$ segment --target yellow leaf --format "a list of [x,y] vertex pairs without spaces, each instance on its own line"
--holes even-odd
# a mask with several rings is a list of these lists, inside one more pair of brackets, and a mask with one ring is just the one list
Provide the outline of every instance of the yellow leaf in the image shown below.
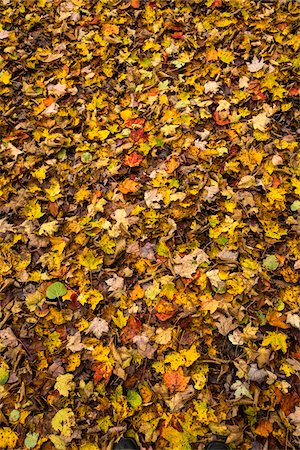
[[223,62],[229,64],[234,60],[234,56],[231,51],[227,50],[219,49],[217,52],[218,58]]
[[59,431],[61,432],[61,436],[70,437],[72,433],[72,429],[75,425],[75,418],[74,414],[70,408],[66,408],[58,411],[53,418],[51,422],[52,426],[55,431]]
[[296,178],[292,178],[291,183],[292,185],[295,189],[295,193],[296,195],[300,195],[300,180],[299,180]]
[[45,214],[43,213],[42,213],[40,204],[34,199],[31,200],[30,199],[23,209],[23,213],[26,217],[28,220],[32,220],[37,219],[43,216]]
[[190,349],[188,350],[181,350],[180,353],[182,353],[184,356],[186,360],[186,361],[185,365],[188,367],[194,363],[200,356],[201,355],[197,352],[196,345],[192,345]]
[[60,339],[60,336],[58,332],[52,332],[48,337],[45,342],[45,344],[51,354],[54,353],[55,350],[60,347],[62,343]]
[[103,258],[97,256],[96,251],[85,248],[82,253],[78,258],[78,262],[83,266],[90,270],[94,270],[98,268],[99,265],[103,263]]
[[11,428],[7,427],[3,427],[5,428],[0,428],[0,448],[2,449],[6,449],[10,450],[15,448],[18,438],[18,436]]
[[272,205],[277,202],[284,202],[285,200],[286,191],[285,188],[278,187],[274,188],[272,187],[268,189],[270,190],[269,191],[266,196],[270,203]]
[[60,193],[61,189],[60,188],[59,182],[55,179],[52,179],[50,183],[50,187],[47,189],[45,189],[47,199],[51,202],[53,202],[62,196]]
[[40,183],[42,183],[45,178],[46,178],[46,174],[47,168],[43,166],[31,172],[31,175],[36,178],[37,178]]
[[194,414],[199,422],[204,424],[207,425],[211,422],[217,422],[217,419],[213,410],[212,409],[208,409],[207,404],[206,402],[202,401],[198,401],[194,400],[193,402],[195,410]]
[[55,383],[54,388],[55,389],[59,391],[60,395],[67,397],[69,396],[69,392],[72,391],[75,386],[75,382],[72,382],[73,378],[72,374],[66,373],[68,374],[63,374],[58,376]]
[[68,358],[68,364],[66,369],[68,370],[66,371],[72,372],[79,366],[81,362],[81,358],[80,353],[72,353]]
[[59,225],[58,221],[54,220],[55,221],[48,222],[43,224],[40,228],[38,234],[40,235],[53,236],[54,233],[58,230],[59,226]]
[[132,116],[132,110],[130,109],[126,109],[120,112],[120,114],[121,118],[125,121],[131,118]]
[[66,450],[66,446],[63,439],[56,435],[50,433],[49,438],[53,444],[55,449],[58,450]]
[[97,305],[103,300],[103,296],[97,289],[93,289],[81,294],[78,297],[78,301],[83,305],[84,305],[88,302],[91,306],[93,310],[94,310]]
[[115,241],[109,238],[108,234],[104,234],[101,238],[99,242],[99,247],[107,254],[114,254],[116,245]]
[[90,198],[91,192],[86,186],[82,186],[76,193],[75,196],[74,196],[77,203],[79,203],[83,201],[87,200]]
[[195,345],[191,345],[193,346],[188,350],[183,349],[178,352],[173,352],[165,357],[164,363],[170,363],[170,365],[171,369],[176,371],[180,366],[184,366],[188,367],[194,363],[200,356],[200,355],[197,351]]
[[128,319],[128,317],[124,317],[124,315],[122,311],[118,310],[117,313],[117,317],[113,316],[112,315],[112,319],[116,325],[120,328],[124,328],[126,326]]
[[0,82],[1,82],[6,85],[10,84],[11,77],[12,75],[6,70],[7,71],[2,71],[0,74]]
[[192,375],[192,379],[194,383],[194,388],[198,390],[202,390],[206,384],[207,378],[206,376],[209,370],[208,365],[207,366],[206,364],[201,367],[200,367],[199,371],[198,371]]
[[90,443],[86,443],[80,446],[80,450],[99,450],[99,448],[96,444]]
[[170,448],[178,450],[191,450],[191,447],[189,443],[189,434],[184,432],[180,432],[174,428],[170,426],[167,426],[162,428],[161,435],[162,437],[169,442],[170,446],[167,448]]
[[284,333],[280,332],[268,332],[268,336],[267,336],[263,339],[262,346],[266,347],[270,345],[272,349],[276,351],[278,350],[282,350],[283,354],[287,352],[287,337]]
[[97,137],[99,137],[99,139],[103,141],[107,138],[110,133],[110,131],[108,130],[99,130],[98,134],[97,132]]

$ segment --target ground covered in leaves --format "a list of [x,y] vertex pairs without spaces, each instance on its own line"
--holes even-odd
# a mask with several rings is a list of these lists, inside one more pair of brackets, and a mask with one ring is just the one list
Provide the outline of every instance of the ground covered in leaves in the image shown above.
[[233,450],[300,449],[300,321],[299,310],[300,228],[299,133],[300,5],[298,1],[202,0],[172,0],[2,0],[0,34],[1,155],[0,168],[0,278],[1,282],[0,355],[0,449],[87,450],[110,449],[115,437],[126,433],[135,438],[144,449],[199,450],[212,438],[223,438]]

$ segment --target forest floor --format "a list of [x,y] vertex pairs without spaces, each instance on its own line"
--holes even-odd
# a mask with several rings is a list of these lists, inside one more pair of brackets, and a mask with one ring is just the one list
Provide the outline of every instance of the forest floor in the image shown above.
[[0,34],[0,127],[0,449],[110,450],[115,439],[123,435],[132,436],[144,450],[202,450],[207,442],[217,438],[226,441],[232,450],[296,450],[300,448],[300,243],[300,160],[299,156],[300,116],[300,1],[200,0],[2,0]]

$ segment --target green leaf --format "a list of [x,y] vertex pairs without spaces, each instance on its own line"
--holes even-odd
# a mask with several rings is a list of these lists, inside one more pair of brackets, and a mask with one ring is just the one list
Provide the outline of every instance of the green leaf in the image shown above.
[[12,422],[17,422],[19,420],[20,416],[20,412],[18,410],[14,409],[10,412],[9,417],[9,421]]
[[142,405],[142,399],[140,395],[135,391],[133,390],[129,390],[127,395],[127,399],[132,408],[136,409],[137,408]]
[[92,159],[92,154],[88,152],[84,152],[81,156],[82,163],[83,162],[90,162]]
[[159,256],[168,257],[170,253],[168,246],[162,241],[160,241],[156,246],[156,251]]
[[297,201],[294,201],[290,207],[291,211],[298,211],[300,208],[300,202],[299,200],[295,200]]
[[51,299],[55,299],[64,295],[67,293],[67,289],[65,285],[63,283],[59,282],[55,282],[48,287],[46,293],[47,298]]
[[9,368],[7,364],[3,361],[2,361],[0,365],[0,385],[2,385],[6,384],[9,378]]
[[24,443],[26,447],[26,448],[30,449],[34,448],[37,444],[39,438],[39,434],[37,433],[29,433],[31,432],[27,433]]
[[268,255],[263,261],[263,267],[267,269],[268,270],[275,270],[278,268],[279,264],[279,262],[275,255]]

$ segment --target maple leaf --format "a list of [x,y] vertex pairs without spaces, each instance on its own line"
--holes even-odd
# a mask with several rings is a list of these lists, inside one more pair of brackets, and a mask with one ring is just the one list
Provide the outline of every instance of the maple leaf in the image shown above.
[[164,381],[171,393],[176,392],[176,391],[181,392],[185,390],[190,379],[190,377],[185,377],[181,366],[177,371],[172,371],[166,372],[163,376]]
[[256,434],[257,434],[266,438],[267,438],[272,431],[273,429],[272,423],[268,420],[267,419],[263,419],[261,420],[260,420],[256,428],[255,429]]
[[51,422],[52,427],[55,431],[59,431],[61,432],[61,436],[70,437],[72,432],[72,429],[75,425],[75,416],[73,412],[70,408],[65,408],[58,411],[53,418]]
[[88,328],[85,332],[88,333],[92,333],[99,339],[102,337],[103,333],[107,333],[109,330],[108,324],[104,319],[100,319],[96,317],[95,317],[90,324]]
[[57,389],[62,396],[67,397],[69,396],[69,392],[73,390],[75,386],[75,383],[71,380],[73,380],[73,375],[68,373],[67,374],[59,375],[56,380],[56,382],[53,389]]
[[286,339],[287,341],[287,337],[284,333],[278,332],[268,332],[268,336],[267,336],[263,339],[262,346],[266,346],[270,345],[271,346],[273,350],[277,351],[278,350],[282,350],[283,354],[287,352],[287,344]]
[[178,254],[174,259],[174,269],[175,273],[181,276],[186,278],[190,278],[197,270],[200,265],[204,263],[209,263],[208,255],[201,249],[196,249],[191,253],[182,257]]
[[68,336],[68,342],[66,346],[66,348],[70,350],[72,352],[80,352],[84,347],[84,346],[81,342],[81,336],[80,331],[78,331],[72,336]]
[[212,93],[216,94],[220,88],[220,83],[215,81],[210,81],[204,84],[204,92],[207,93]]
[[296,406],[294,413],[289,414],[288,417],[296,428],[294,432],[292,433],[296,436],[300,436],[300,407],[298,406]]
[[18,436],[12,429],[8,427],[3,427],[5,428],[0,428],[0,448],[5,449],[14,449],[16,446],[18,440]]
[[90,270],[94,270],[98,268],[98,266],[102,264],[103,260],[103,258],[102,257],[98,257],[95,251],[87,248],[85,248],[82,253],[78,258],[78,262],[83,266]]
[[254,56],[251,63],[246,63],[250,72],[256,72],[262,69],[265,64],[263,58],[259,61],[259,60],[255,54]]
[[124,164],[127,166],[132,167],[136,167],[140,165],[143,159],[143,157],[137,153],[135,152],[134,152],[129,155],[126,155],[124,160]]
[[270,120],[267,116],[268,115],[264,112],[252,117],[253,128],[261,131],[265,131],[267,125],[269,124]]

